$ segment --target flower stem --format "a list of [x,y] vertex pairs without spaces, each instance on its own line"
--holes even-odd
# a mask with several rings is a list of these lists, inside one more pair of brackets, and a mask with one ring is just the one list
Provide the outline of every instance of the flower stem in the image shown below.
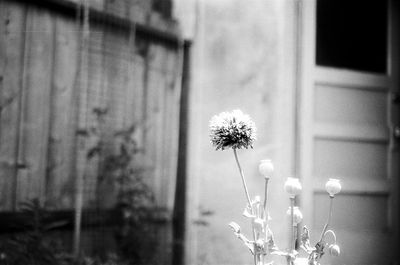
[[334,196],[330,196],[330,204],[328,216],[326,224],[325,224],[322,232],[320,238],[319,243],[321,243],[330,224],[331,219],[332,215],[333,204],[333,200]]
[[233,150],[236,162],[241,176],[242,181],[246,196],[248,203],[252,210],[253,211],[251,204],[251,200],[249,194],[245,180],[244,173],[242,169],[239,161],[238,158],[237,152],[235,148],[233,148]]
[[264,210],[264,215],[265,213],[266,218],[268,218],[267,214],[266,209],[268,194],[268,180],[270,179],[266,178],[265,181],[265,187],[264,202],[263,206]]
[[295,242],[294,225],[294,199],[295,201],[294,197],[292,198],[290,198],[290,216],[291,214],[290,221],[290,253],[292,253],[295,248]]
[[[255,212],[251,203],[250,195],[249,194],[245,180],[244,173],[241,167],[238,157],[237,153],[236,148],[233,148],[233,150],[236,162],[239,170],[246,196],[249,206],[251,209],[251,213],[254,214]],[[258,261],[259,254],[256,252],[258,252],[255,247],[254,250],[254,264],[257,265]],[[254,227],[252,227],[253,233],[253,237],[255,243],[256,241],[256,233]]]
[[290,256],[288,255],[286,259],[287,263],[287,265],[292,265],[292,261]]

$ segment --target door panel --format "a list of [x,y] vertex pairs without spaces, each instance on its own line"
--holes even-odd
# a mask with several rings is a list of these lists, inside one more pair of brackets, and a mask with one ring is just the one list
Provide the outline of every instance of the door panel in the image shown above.
[[339,85],[334,86],[330,85],[321,85],[317,84],[315,87],[315,121],[322,122],[355,123],[365,125],[381,125],[386,126],[387,114],[387,91],[367,90],[363,88],[355,88],[343,87]]
[[371,140],[357,140],[355,137],[354,140],[326,139],[316,138],[314,141],[314,174],[316,178],[325,178],[328,176],[346,177],[345,182],[366,181],[381,181],[385,182],[387,177],[387,152],[388,144]]

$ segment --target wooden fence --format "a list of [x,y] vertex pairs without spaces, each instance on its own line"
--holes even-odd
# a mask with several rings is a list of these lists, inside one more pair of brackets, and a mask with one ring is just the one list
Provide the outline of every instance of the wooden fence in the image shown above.
[[[103,177],[107,155],[119,152],[116,135],[128,131],[136,150],[134,161],[154,195],[156,208],[164,209],[168,216],[174,205],[177,164],[182,63],[182,47],[176,25],[173,21],[151,10],[148,1],[120,1],[90,0],[88,12],[76,1],[58,0],[32,1],[0,0],[0,212],[16,212],[21,202],[37,198],[47,209],[56,210],[73,209],[78,191],[83,192],[83,208],[111,208],[116,202],[118,184]],[[101,152],[87,156],[101,144]]]

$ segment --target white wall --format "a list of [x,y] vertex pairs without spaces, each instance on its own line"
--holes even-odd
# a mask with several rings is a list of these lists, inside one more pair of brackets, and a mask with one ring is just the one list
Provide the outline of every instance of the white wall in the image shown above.
[[[252,117],[258,129],[258,137],[253,150],[240,150],[239,154],[246,176],[251,196],[258,194],[262,195],[264,182],[257,170],[259,159],[272,158],[277,171],[271,182],[269,201],[271,204],[270,213],[272,217],[271,226],[275,234],[277,243],[282,249],[288,245],[287,235],[288,227],[285,214],[289,201],[283,190],[284,179],[294,174],[294,115],[295,111],[294,98],[295,83],[294,44],[294,8],[292,0],[254,0],[250,1],[228,0],[174,0],[175,14],[178,18],[185,36],[193,40],[191,73],[192,77],[189,107],[188,182],[186,264],[252,264],[252,258],[246,248],[233,234],[227,225],[231,220],[239,223],[248,235],[250,224],[242,215],[246,200],[232,150],[215,151],[209,142],[208,123],[211,117],[219,112],[240,109]],[[205,211],[211,211],[213,215],[201,215]],[[198,225],[204,221],[208,225]]]

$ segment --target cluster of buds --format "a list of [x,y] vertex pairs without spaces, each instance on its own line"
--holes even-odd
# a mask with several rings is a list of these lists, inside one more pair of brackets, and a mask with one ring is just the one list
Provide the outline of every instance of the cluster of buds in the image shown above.
[[[310,236],[308,228],[305,225],[302,230],[301,237],[299,241],[301,248],[308,254],[308,258],[299,258],[299,254],[295,248],[295,243],[297,240],[297,228],[304,218],[298,206],[295,206],[295,198],[302,192],[302,187],[299,179],[289,177],[284,184],[284,189],[289,196],[290,204],[287,214],[290,218],[291,225],[290,228],[290,246],[288,250],[282,251],[275,245],[274,241],[273,234],[268,225],[270,219],[267,207],[268,182],[273,174],[274,168],[271,160],[262,160],[259,166],[259,173],[264,176],[265,182],[265,196],[262,203],[260,196],[256,196],[247,205],[243,213],[243,215],[251,220],[253,236],[253,240],[249,240],[241,231],[240,226],[233,221],[229,225],[239,239],[243,241],[254,257],[254,265],[260,265],[267,264],[265,261],[268,254],[278,255],[286,257],[287,265],[303,263],[310,265],[319,265],[320,259],[324,255],[326,248],[332,256],[338,256],[340,253],[340,249],[336,242],[336,235],[332,230],[328,230],[330,223],[332,212],[332,204],[334,196],[341,191],[340,181],[336,179],[329,179],[325,186],[331,200],[328,218],[321,234],[320,240],[313,247],[310,242]],[[333,244],[328,244],[326,240],[328,235],[332,235],[333,239]]]

